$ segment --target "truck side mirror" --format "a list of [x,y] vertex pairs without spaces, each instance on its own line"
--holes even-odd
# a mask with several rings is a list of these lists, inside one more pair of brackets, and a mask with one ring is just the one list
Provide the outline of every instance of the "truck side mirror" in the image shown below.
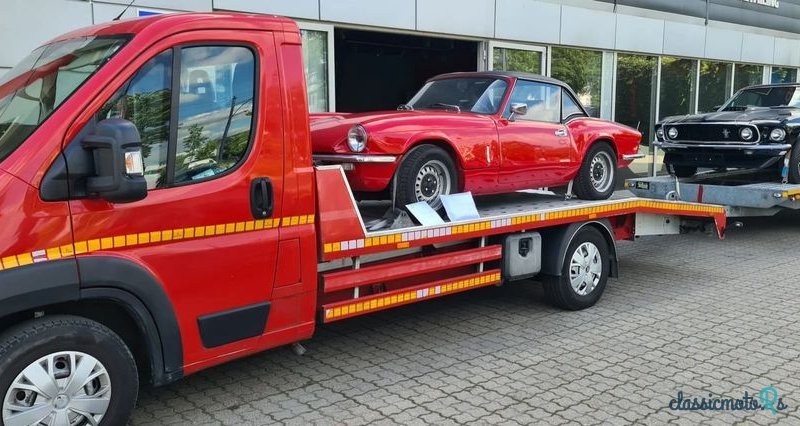
[[515,115],[526,115],[528,110],[527,104],[523,103],[511,103],[509,110],[510,110],[509,121],[514,121]]
[[111,118],[99,122],[93,132],[81,140],[81,146],[92,153],[95,174],[86,178],[86,190],[91,195],[98,196],[112,203],[125,203],[141,200],[147,196],[147,186],[144,176],[141,138],[135,125],[130,121],[118,118]]

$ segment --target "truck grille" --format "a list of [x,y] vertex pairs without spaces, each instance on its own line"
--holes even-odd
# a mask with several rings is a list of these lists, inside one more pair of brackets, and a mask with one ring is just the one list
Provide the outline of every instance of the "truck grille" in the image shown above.
[[[688,123],[686,124],[668,124],[664,126],[665,137],[670,141],[682,143],[705,143],[712,142],[716,144],[757,144],[760,140],[760,133],[758,127],[751,124],[729,123]],[[740,136],[740,130],[745,127],[750,128],[753,133],[753,137],[747,141],[743,140]],[[674,127],[678,130],[678,135],[675,139],[671,139],[667,136],[669,128]]]

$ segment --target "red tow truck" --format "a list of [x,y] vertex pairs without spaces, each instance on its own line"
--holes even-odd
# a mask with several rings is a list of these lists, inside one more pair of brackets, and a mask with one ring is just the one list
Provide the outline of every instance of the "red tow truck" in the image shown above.
[[216,13],[169,15],[109,23],[67,33],[36,50],[0,80],[0,392],[3,426],[46,424],[56,425],[121,424],[131,415],[141,381],[160,386],[208,367],[265,350],[309,339],[318,325],[466,291],[539,276],[552,303],[570,310],[593,306],[617,271],[616,242],[645,234],[679,233],[686,221],[711,222],[721,237],[725,226],[725,210],[713,205],[618,196],[606,201],[581,201],[535,192],[522,192],[477,199],[480,218],[436,225],[369,231],[340,166],[313,166],[300,34],[294,22],[280,17]]

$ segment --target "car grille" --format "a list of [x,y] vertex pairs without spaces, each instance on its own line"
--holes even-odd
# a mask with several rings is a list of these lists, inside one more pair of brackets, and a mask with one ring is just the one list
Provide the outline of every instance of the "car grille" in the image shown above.
[[[705,143],[712,142],[716,144],[755,144],[759,142],[761,137],[759,130],[755,125],[749,124],[727,123],[692,123],[688,124],[668,124],[664,126],[665,136],[669,141],[683,143]],[[746,126],[753,131],[753,136],[748,142],[740,138],[739,131]],[[678,131],[678,136],[674,140],[667,137],[668,131],[670,127],[675,127]]]

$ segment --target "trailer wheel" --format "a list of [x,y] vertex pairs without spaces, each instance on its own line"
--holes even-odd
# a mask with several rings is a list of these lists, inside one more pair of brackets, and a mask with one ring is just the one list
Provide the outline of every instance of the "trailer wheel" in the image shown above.
[[29,321],[11,329],[0,337],[0,395],[3,399],[0,424],[7,426],[38,424],[69,425],[123,424],[129,419],[137,397],[138,383],[137,369],[132,354],[119,336],[106,327],[92,320],[73,316],[52,316]]
[[560,276],[545,276],[543,280],[545,294],[549,302],[558,307],[569,310],[580,310],[593,306],[601,297],[605,289],[611,267],[610,252],[607,241],[598,230],[590,226],[585,226],[574,236],[565,253]]
[[443,207],[439,196],[458,192],[459,188],[458,176],[454,160],[445,150],[433,145],[420,145],[409,152],[403,160],[398,169],[396,179],[396,201],[398,205],[404,207],[405,205],[425,200],[434,210]]
[[617,168],[616,155],[611,145],[605,142],[597,142],[589,149],[577,174],[574,180],[574,192],[580,199],[589,200],[601,200],[608,199],[614,191],[616,182]]

